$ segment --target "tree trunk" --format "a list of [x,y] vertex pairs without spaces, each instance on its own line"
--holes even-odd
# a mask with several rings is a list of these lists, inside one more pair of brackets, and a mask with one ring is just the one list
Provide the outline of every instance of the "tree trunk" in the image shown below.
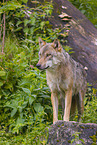
[[[54,28],[62,26],[60,27],[66,27],[67,24],[70,25],[70,29],[69,34],[67,38],[68,42],[65,44],[68,45],[72,48],[73,48],[74,54],[73,52],[72,56],[75,60],[79,62],[84,66],[88,68],[87,73],[87,78],[88,82],[92,84],[94,86],[92,87],[97,87],[97,30],[91,22],[76,8],[68,1],[66,0],[53,0],[53,4],[54,8],[52,15],[49,19],[50,22]],[[64,19],[60,16],[59,15],[61,14],[66,15],[64,14],[65,12],[68,16],[64,16],[65,17]],[[43,0],[38,0],[41,2],[43,2]],[[65,29],[63,32],[64,33]],[[30,0],[29,1],[30,3]],[[31,5],[30,6],[31,8]]]

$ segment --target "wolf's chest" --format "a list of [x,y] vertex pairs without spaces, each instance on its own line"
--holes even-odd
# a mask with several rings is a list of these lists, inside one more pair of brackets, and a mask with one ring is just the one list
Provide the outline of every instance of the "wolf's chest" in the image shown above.
[[67,80],[63,80],[61,76],[58,72],[55,71],[54,73],[52,72],[46,72],[47,82],[48,85],[51,91],[56,91],[60,92],[65,89],[67,89],[67,87],[68,87],[66,82],[65,81]]
[[49,75],[51,74],[47,75],[47,83],[52,91],[55,90],[60,90],[60,86],[59,88],[60,84],[60,81],[56,74],[52,75],[54,74]]

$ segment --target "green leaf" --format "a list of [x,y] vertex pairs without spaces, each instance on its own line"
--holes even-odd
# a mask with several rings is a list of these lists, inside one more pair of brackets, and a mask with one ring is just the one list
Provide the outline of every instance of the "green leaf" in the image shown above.
[[45,24],[45,21],[43,21],[40,23],[40,27],[42,30]]
[[45,108],[48,109],[52,110],[52,107],[48,105],[45,105]]
[[0,82],[0,88],[3,84],[3,82]]
[[79,139],[83,142],[81,143],[85,143],[83,139]]
[[25,108],[27,105],[28,101],[26,101],[22,104],[22,108]]
[[26,93],[30,95],[31,93],[31,91],[30,90],[26,88],[22,88],[22,90]]
[[22,27],[18,27],[18,28],[13,31],[16,32],[22,29]]
[[49,21],[46,21],[47,26],[49,23]]
[[35,103],[34,106],[35,111],[38,112],[42,112],[43,110],[43,108],[40,103]]
[[46,98],[50,98],[50,96],[48,95],[43,95],[40,97]]
[[6,75],[6,72],[4,71],[0,71],[0,75],[1,77]]
[[84,14],[86,11],[87,10],[82,10],[80,11]]
[[18,24],[19,25],[24,22],[20,21],[18,21],[16,25],[18,28]]
[[30,32],[29,31],[29,28],[25,28],[22,30],[26,33]]
[[71,142],[71,144],[76,140],[74,139],[72,139]]
[[24,22],[24,26],[28,26],[26,25],[32,21],[30,20],[25,19]]
[[24,119],[23,119],[20,117],[18,117],[17,121],[17,125],[23,126],[21,125],[24,123]]
[[34,17],[32,18],[31,19],[31,23],[30,21],[31,25],[34,25],[36,21],[36,18]]
[[29,104],[31,105],[35,99],[36,98],[29,97]]
[[6,83],[6,84],[5,88],[8,89],[13,88],[13,83],[10,82]]
[[29,1],[27,0],[22,0],[22,2],[27,3]]
[[11,113],[11,117],[12,117],[16,114],[17,110],[17,108],[14,108]]

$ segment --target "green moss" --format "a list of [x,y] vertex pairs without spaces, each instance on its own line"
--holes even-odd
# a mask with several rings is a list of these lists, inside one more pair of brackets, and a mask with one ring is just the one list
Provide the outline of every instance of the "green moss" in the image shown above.
[[56,141],[59,142],[59,140]]
[[80,128],[84,129],[85,127],[81,125]]
[[94,143],[96,143],[97,137],[96,135],[90,136],[91,140],[92,138],[93,144],[92,145],[94,145],[94,144],[97,145]]
[[71,140],[68,140],[68,143],[71,143]]

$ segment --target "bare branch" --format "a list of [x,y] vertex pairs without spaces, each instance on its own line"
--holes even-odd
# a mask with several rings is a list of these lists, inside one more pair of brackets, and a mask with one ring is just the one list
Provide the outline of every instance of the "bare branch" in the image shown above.
[[[1,25],[0,36],[0,40],[2,35],[2,31],[3,27],[2,29],[3,25],[3,20],[2,18]],[[1,16],[0,18],[1,20]]]
[[3,15],[4,26],[3,24],[3,34],[2,47],[2,53],[4,53],[4,46],[5,34],[5,12]]

